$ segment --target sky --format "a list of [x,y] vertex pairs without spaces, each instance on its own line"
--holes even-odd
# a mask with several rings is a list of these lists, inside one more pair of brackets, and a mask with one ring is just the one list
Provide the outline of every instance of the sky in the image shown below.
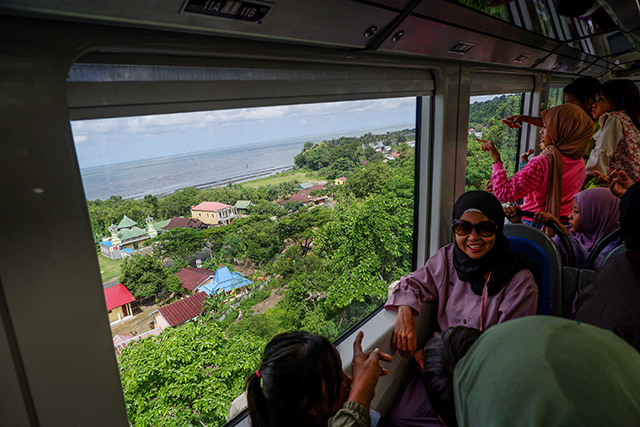
[[215,149],[294,138],[317,137],[344,131],[363,130],[362,135],[369,130],[395,130],[415,127],[416,97],[402,98],[251,108],[213,111],[77,121],[71,123],[77,154],[81,168]]

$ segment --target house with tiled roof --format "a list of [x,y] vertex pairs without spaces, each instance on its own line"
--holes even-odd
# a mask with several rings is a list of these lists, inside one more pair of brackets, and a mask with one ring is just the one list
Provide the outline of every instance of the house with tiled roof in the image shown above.
[[214,280],[215,274],[217,274],[213,271],[201,268],[183,268],[180,272],[176,273],[176,274],[182,283],[182,287],[186,289],[191,292],[195,292],[197,288]]
[[228,225],[238,216],[236,207],[222,203],[216,202],[203,202],[198,205],[191,207],[191,217],[207,224],[216,226],[221,225]]
[[341,185],[345,183],[347,178],[345,177],[335,178],[334,183],[336,185]]
[[221,292],[223,292],[231,298],[236,298],[248,291],[248,285],[254,283],[250,280],[245,278],[239,273],[235,272],[233,273],[225,266],[216,270],[213,280],[201,285],[197,289],[210,295]]
[[159,308],[156,314],[155,320],[156,322],[156,328],[163,329],[167,327],[175,327],[189,320],[196,318],[201,314],[204,303],[208,296],[205,292],[200,292],[198,293],[187,297],[180,300]]
[[168,224],[161,229],[165,230],[169,230],[175,228],[185,228],[204,229],[208,228],[208,225],[201,221],[197,219],[191,218],[178,217],[174,217],[170,219]]
[[162,227],[166,226],[170,220],[155,222],[150,216],[145,219],[146,225],[144,229],[139,227],[137,222],[125,215],[117,226],[113,224],[107,229],[111,232],[111,237],[104,237],[99,245],[102,255],[111,259],[119,259],[131,255],[141,247],[143,242],[157,236],[159,232],[163,232]]
[[309,189],[300,190],[289,198],[278,202],[278,204],[283,205],[288,202],[299,202],[305,205],[313,204],[316,205],[327,203],[328,199],[328,196],[310,196],[311,191],[316,190],[320,190],[324,188],[324,185],[318,184],[308,188]]
[[104,294],[110,323],[113,323],[121,321],[132,316],[131,302],[135,301],[135,299],[127,288],[122,283],[117,285],[104,289]]

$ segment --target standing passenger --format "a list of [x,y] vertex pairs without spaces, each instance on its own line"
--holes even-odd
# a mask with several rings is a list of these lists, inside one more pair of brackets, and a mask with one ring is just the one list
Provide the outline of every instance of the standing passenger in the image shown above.
[[586,172],[588,176],[595,176],[597,172],[607,175],[614,170],[623,170],[635,182],[640,181],[640,118],[640,93],[636,85],[628,80],[611,80],[601,85],[600,91],[592,110],[593,117],[599,121],[600,129],[594,136],[596,145],[590,156],[586,166]]
[[[572,104],[564,104],[542,112],[544,125],[541,131],[541,155],[535,157],[521,170],[516,173],[510,180],[504,171],[500,154],[491,141],[483,141],[482,150],[489,152],[493,160],[493,171],[491,179],[495,196],[502,202],[513,202],[524,198],[521,209],[534,212],[541,210],[548,212],[565,222],[572,209],[573,196],[581,190],[585,177],[585,166],[582,158],[591,137],[592,121],[582,109]],[[528,225],[535,225],[529,218]]]
[[[471,191],[460,196],[454,207],[453,231],[455,235],[455,242],[444,246],[428,260],[425,266],[402,278],[392,290],[384,308],[398,311],[391,342],[403,356],[408,357],[416,352],[417,338],[413,316],[419,313],[422,304],[429,301],[438,301],[438,323],[441,330],[456,326],[466,326],[483,330],[504,321],[536,313],[538,290],[534,276],[538,271],[537,266],[522,254],[515,253],[508,249],[509,241],[503,233],[504,213],[500,202],[492,195],[483,191]],[[426,396],[425,388],[420,376],[416,375],[389,414],[387,426],[438,426],[438,421]]]

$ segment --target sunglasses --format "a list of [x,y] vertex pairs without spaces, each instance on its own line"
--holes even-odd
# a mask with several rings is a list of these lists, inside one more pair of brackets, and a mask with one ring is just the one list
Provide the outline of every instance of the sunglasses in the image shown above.
[[461,219],[457,219],[453,221],[452,227],[453,231],[456,235],[463,236],[469,235],[474,228],[478,236],[485,237],[491,237],[496,233],[497,227],[495,223],[491,221],[482,221],[475,224],[472,224],[469,222]]

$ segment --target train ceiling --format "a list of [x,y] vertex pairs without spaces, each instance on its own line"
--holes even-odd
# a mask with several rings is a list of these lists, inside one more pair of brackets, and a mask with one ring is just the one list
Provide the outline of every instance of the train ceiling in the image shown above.
[[0,4],[0,14],[18,16],[202,34],[331,48],[343,52],[366,52],[373,55],[410,56],[416,58],[450,59],[518,68],[614,77],[640,76],[640,12],[637,1],[603,0],[319,0],[36,0],[3,0]]

